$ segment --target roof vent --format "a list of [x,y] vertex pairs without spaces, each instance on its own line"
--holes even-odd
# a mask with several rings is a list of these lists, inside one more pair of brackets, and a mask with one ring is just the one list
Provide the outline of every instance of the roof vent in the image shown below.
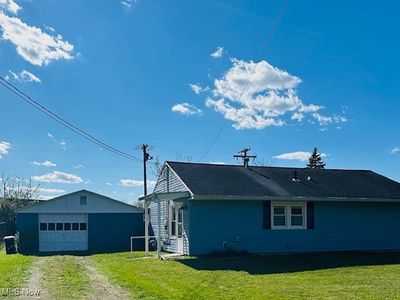
[[297,170],[294,171],[294,176],[292,180],[294,182],[299,182],[300,180],[299,178],[298,180],[297,174]]

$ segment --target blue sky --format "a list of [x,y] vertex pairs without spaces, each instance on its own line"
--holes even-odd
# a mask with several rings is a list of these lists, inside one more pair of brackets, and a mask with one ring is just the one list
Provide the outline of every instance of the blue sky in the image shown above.
[[[395,2],[377,5],[375,1],[365,1],[362,5],[347,2],[289,1],[283,17],[266,51],[261,53],[262,46],[282,1],[54,1],[0,0],[0,74],[55,112],[104,141],[135,156],[142,155],[134,148],[143,142],[153,146],[151,153],[162,161],[188,157],[195,162],[200,160],[221,127],[225,125],[221,135],[202,162],[237,163],[231,155],[246,146],[252,148],[261,162],[275,166],[305,166],[304,157],[315,145],[324,154],[328,168],[372,169],[396,180],[400,180],[399,96],[398,79],[400,44],[397,34],[400,24],[397,14],[400,5]],[[2,124],[0,131],[0,170],[35,178],[42,187],[41,197],[46,198],[83,188],[99,192],[126,201],[131,201],[142,194],[142,164],[113,155],[86,141],[34,109],[1,86],[0,93]]]

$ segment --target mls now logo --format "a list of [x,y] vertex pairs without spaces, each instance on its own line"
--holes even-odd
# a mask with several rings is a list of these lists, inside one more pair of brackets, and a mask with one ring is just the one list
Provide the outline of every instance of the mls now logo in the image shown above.
[[36,296],[36,297],[40,295],[40,290],[35,290],[24,288],[12,288],[14,289],[8,288],[1,288],[0,291],[0,295],[4,297],[5,296],[27,296],[32,297]]

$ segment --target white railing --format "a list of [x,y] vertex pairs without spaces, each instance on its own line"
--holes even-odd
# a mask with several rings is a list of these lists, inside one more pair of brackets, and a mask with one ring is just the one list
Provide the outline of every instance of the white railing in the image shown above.
[[[130,248],[132,253],[133,251],[133,240],[138,239],[144,239],[147,237],[143,236],[131,236],[130,239]],[[148,236],[149,241],[150,243],[150,239],[155,239],[158,237],[156,236]]]

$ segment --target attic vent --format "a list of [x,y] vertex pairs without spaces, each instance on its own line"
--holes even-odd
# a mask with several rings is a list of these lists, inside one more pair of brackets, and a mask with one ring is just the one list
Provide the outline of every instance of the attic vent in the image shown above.
[[80,196],[80,205],[87,205],[87,196]]

